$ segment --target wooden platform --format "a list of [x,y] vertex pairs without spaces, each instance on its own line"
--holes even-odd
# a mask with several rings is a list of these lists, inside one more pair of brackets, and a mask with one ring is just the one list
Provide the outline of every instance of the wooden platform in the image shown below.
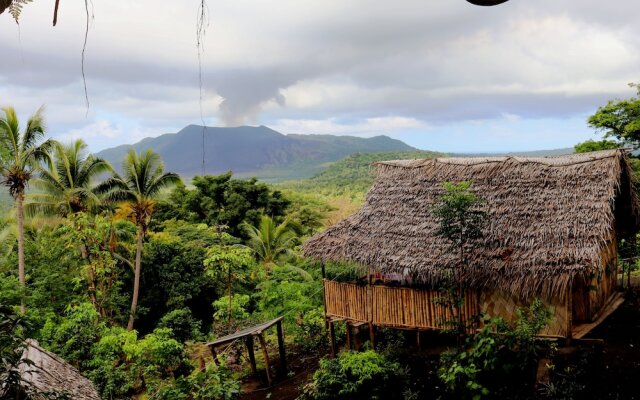
[[215,363],[219,364],[216,348],[223,345],[228,344],[241,339],[245,341],[253,374],[257,373],[256,361],[254,351],[254,337],[257,337],[262,348],[267,378],[269,387],[274,383],[270,369],[270,359],[268,353],[266,344],[262,333],[275,325],[277,329],[278,346],[281,371],[284,374],[287,370],[282,323],[284,315],[270,321],[244,329],[235,333],[225,336],[207,344],[211,352]]
[[572,330],[572,338],[579,339],[583,338],[585,336],[592,330],[599,325],[616,310],[619,306],[623,304],[625,300],[622,293],[616,293],[611,297],[607,303],[596,317],[593,322],[579,325],[575,325]]

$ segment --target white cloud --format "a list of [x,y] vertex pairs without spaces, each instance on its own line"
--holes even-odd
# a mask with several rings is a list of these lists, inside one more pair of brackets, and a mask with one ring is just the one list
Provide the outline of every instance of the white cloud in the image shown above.
[[[613,7],[598,0],[581,0],[579,4],[554,0],[512,1],[498,7],[478,8],[462,0],[405,0],[400,7],[368,0],[310,2],[295,0],[265,2],[261,0],[209,1],[210,18],[203,57],[204,112],[208,122],[233,124],[251,122],[300,131],[332,133],[418,129],[395,119],[402,118],[428,126],[471,124],[479,120],[502,120],[504,115],[518,115],[522,120],[546,118],[550,121],[584,115],[611,97],[632,95],[625,84],[636,79],[640,55],[640,25],[636,23],[636,1],[621,0]],[[16,105],[20,112],[31,112],[41,104],[47,104],[50,129],[54,135],[69,135],[93,127],[103,138],[92,137],[95,143],[130,141],[133,129],[154,134],[173,131],[200,120],[199,87],[196,46],[196,17],[199,1],[140,0],[96,2],[86,55],[86,69],[91,109],[87,117],[80,74],[80,53],[84,36],[84,9],[82,3],[62,4],[58,27],[50,27],[51,8],[45,1],[26,4],[19,33],[9,15],[0,15],[0,53],[0,103]],[[117,137],[108,137],[120,128],[124,131]],[[108,121],[110,128],[98,127]]]
[[367,119],[353,123],[341,122],[334,118],[319,120],[281,119],[270,125],[274,129],[283,133],[322,134],[365,136],[373,136],[382,134],[386,132],[408,129],[420,128],[427,129],[427,126],[422,122],[414,118],[398,117],[377,117]]

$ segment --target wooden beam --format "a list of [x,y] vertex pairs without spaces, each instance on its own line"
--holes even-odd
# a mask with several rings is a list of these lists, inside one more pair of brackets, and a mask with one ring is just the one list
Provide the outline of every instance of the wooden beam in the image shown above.
[[621,305],[625,301],[624,297],[621,292],[613,295],[604,308],[597,314],[596,319],[591,323],[583,324],[576,326],[571,335],[575,338],[580,339],[587,335],[589,332],[599,325]]
[[265,368],[268,382],[268,386],[271,387],[273,384],[273,382],[270,369],[270,362],[266,345],[266,344],[263,336],[261,332],[259,335],[257,335],[262,348],[263,354],[265,361]]
[[284,340],[282,325],[281,321],[279,321],[276,326],[277,330],[278,343],[280,363],[281,372],[284,376],[287,371],[287,367],[285,351]]
[[330,349],[331,357],[334,358],[336,357],[336,340],[334,323],[333,321],[329,321],[329,329],[330,345]]
[[255,356],[254,349],[254,339],[252,335],[250,335],[245,338],[245,342],[247,349],[250,363],[253,375],[257,375],[257,369]]

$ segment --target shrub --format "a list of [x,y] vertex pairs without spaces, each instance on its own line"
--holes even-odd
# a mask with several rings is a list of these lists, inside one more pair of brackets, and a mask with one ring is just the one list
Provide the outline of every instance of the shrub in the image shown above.
[[401,399],[404,387],[404,372],[398,363],[392,362],[382,355],[373,351],[363,352],[343,352],[335,359],[325,359],[321,360],[319,369],[315,372],[313,383],[307,391],[306,396],[314,400],[347,399],[351,400],[366,399]]
[[200,321],[195,320],[189,308],[184,308],[182,309],[174,310],[168,313],[161,318],[158,324],[158,328],[167,328],[171,329],[173,338],[182,343],[186,342],[186,341],[199,338],[201,335],[201,326]]
[[[457,397],[479,399],[490,394],[490,388],[500,389],[517,381],[528,384],[529,372],[535,372],[535,367],[539,353],[544,343],[536,336],[548,323],[551,311],[537,298],[528,309],[517,309],[517,320],[511,324],[501,319],[486,320],[480,332],[466,337],[463,347],[444,353],[441,358],[441,366],[438,372],[439,376],[449,391]],[[521,374],[514,379],[508,377],[514,374]]]
[[317,308],[304,313],[297,326],[298,330],[294,340],[297,345],[299,345],[304,352],[315,351],[327,344],[327,338],[325,332],[325,320],[322,308]]
[[234,400],[238,398],[240,393],[240,383],[232,377],[230,371],[225,367],[210,364],[205,371],[198,371],[187,377],[180,377],[172,381],[162,383],[156,388],[150,389],[150,400],[180,400],[184,399],[193,400]]
[[100,331],[104,326],[99,320],[101,318],[91,303],[83,303],[76,306],[71,306],[67,307],[64,317],[60,318],[48,318],[40,332],[41,344],[45,347],[62,357],[69,362],[81,368],[86,360],[90,359],[91,349],[94,344],[98,339]]
[[[235,294],[231,300],[231,316],[233,320],[242,320],[248,318],[250,314],[247,309],[250,299],[250,295],[240,294]],[[213,302],[213,306],[216,311],[213,316],[215,321],[228,321],[229,317],[229,296],[224,296]]]
[[103,336],[97,344],[93,347],[88,376],[94,381],[103,397],[108,398],[129,398],[131,394],[142,392],[149,385],[157,385],[164,379],[172,379],[190,374],[192,368],[189,363],[182,344],[173,338],[171,330],[167,328],[159,328],[139,341],[135,331],[128,331],[122,328],[112,328],[105,331]]

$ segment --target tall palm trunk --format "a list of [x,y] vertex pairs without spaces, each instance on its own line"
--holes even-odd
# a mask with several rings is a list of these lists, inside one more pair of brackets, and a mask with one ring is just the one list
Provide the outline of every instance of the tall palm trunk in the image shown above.
[[127,328],[130,332],[133,328],[134,322],[137,307],[139,292],[139,286],[141,267],[141,257],[144,233],[141,225],[138,229],[137,240],[136,256],[135,263],[134,282],[133,295],[131,307],[130,316]]
[[19,278],[21,293],[21,303],[20,310],[22,314],[25,314],[26,309],[25,304],[25,292],[26,288],[25,275],[25,266],[24,243],[24,221],[23,212],[24,194],[20,192],[16,196],[17,216],[18,242],[18,256]]

